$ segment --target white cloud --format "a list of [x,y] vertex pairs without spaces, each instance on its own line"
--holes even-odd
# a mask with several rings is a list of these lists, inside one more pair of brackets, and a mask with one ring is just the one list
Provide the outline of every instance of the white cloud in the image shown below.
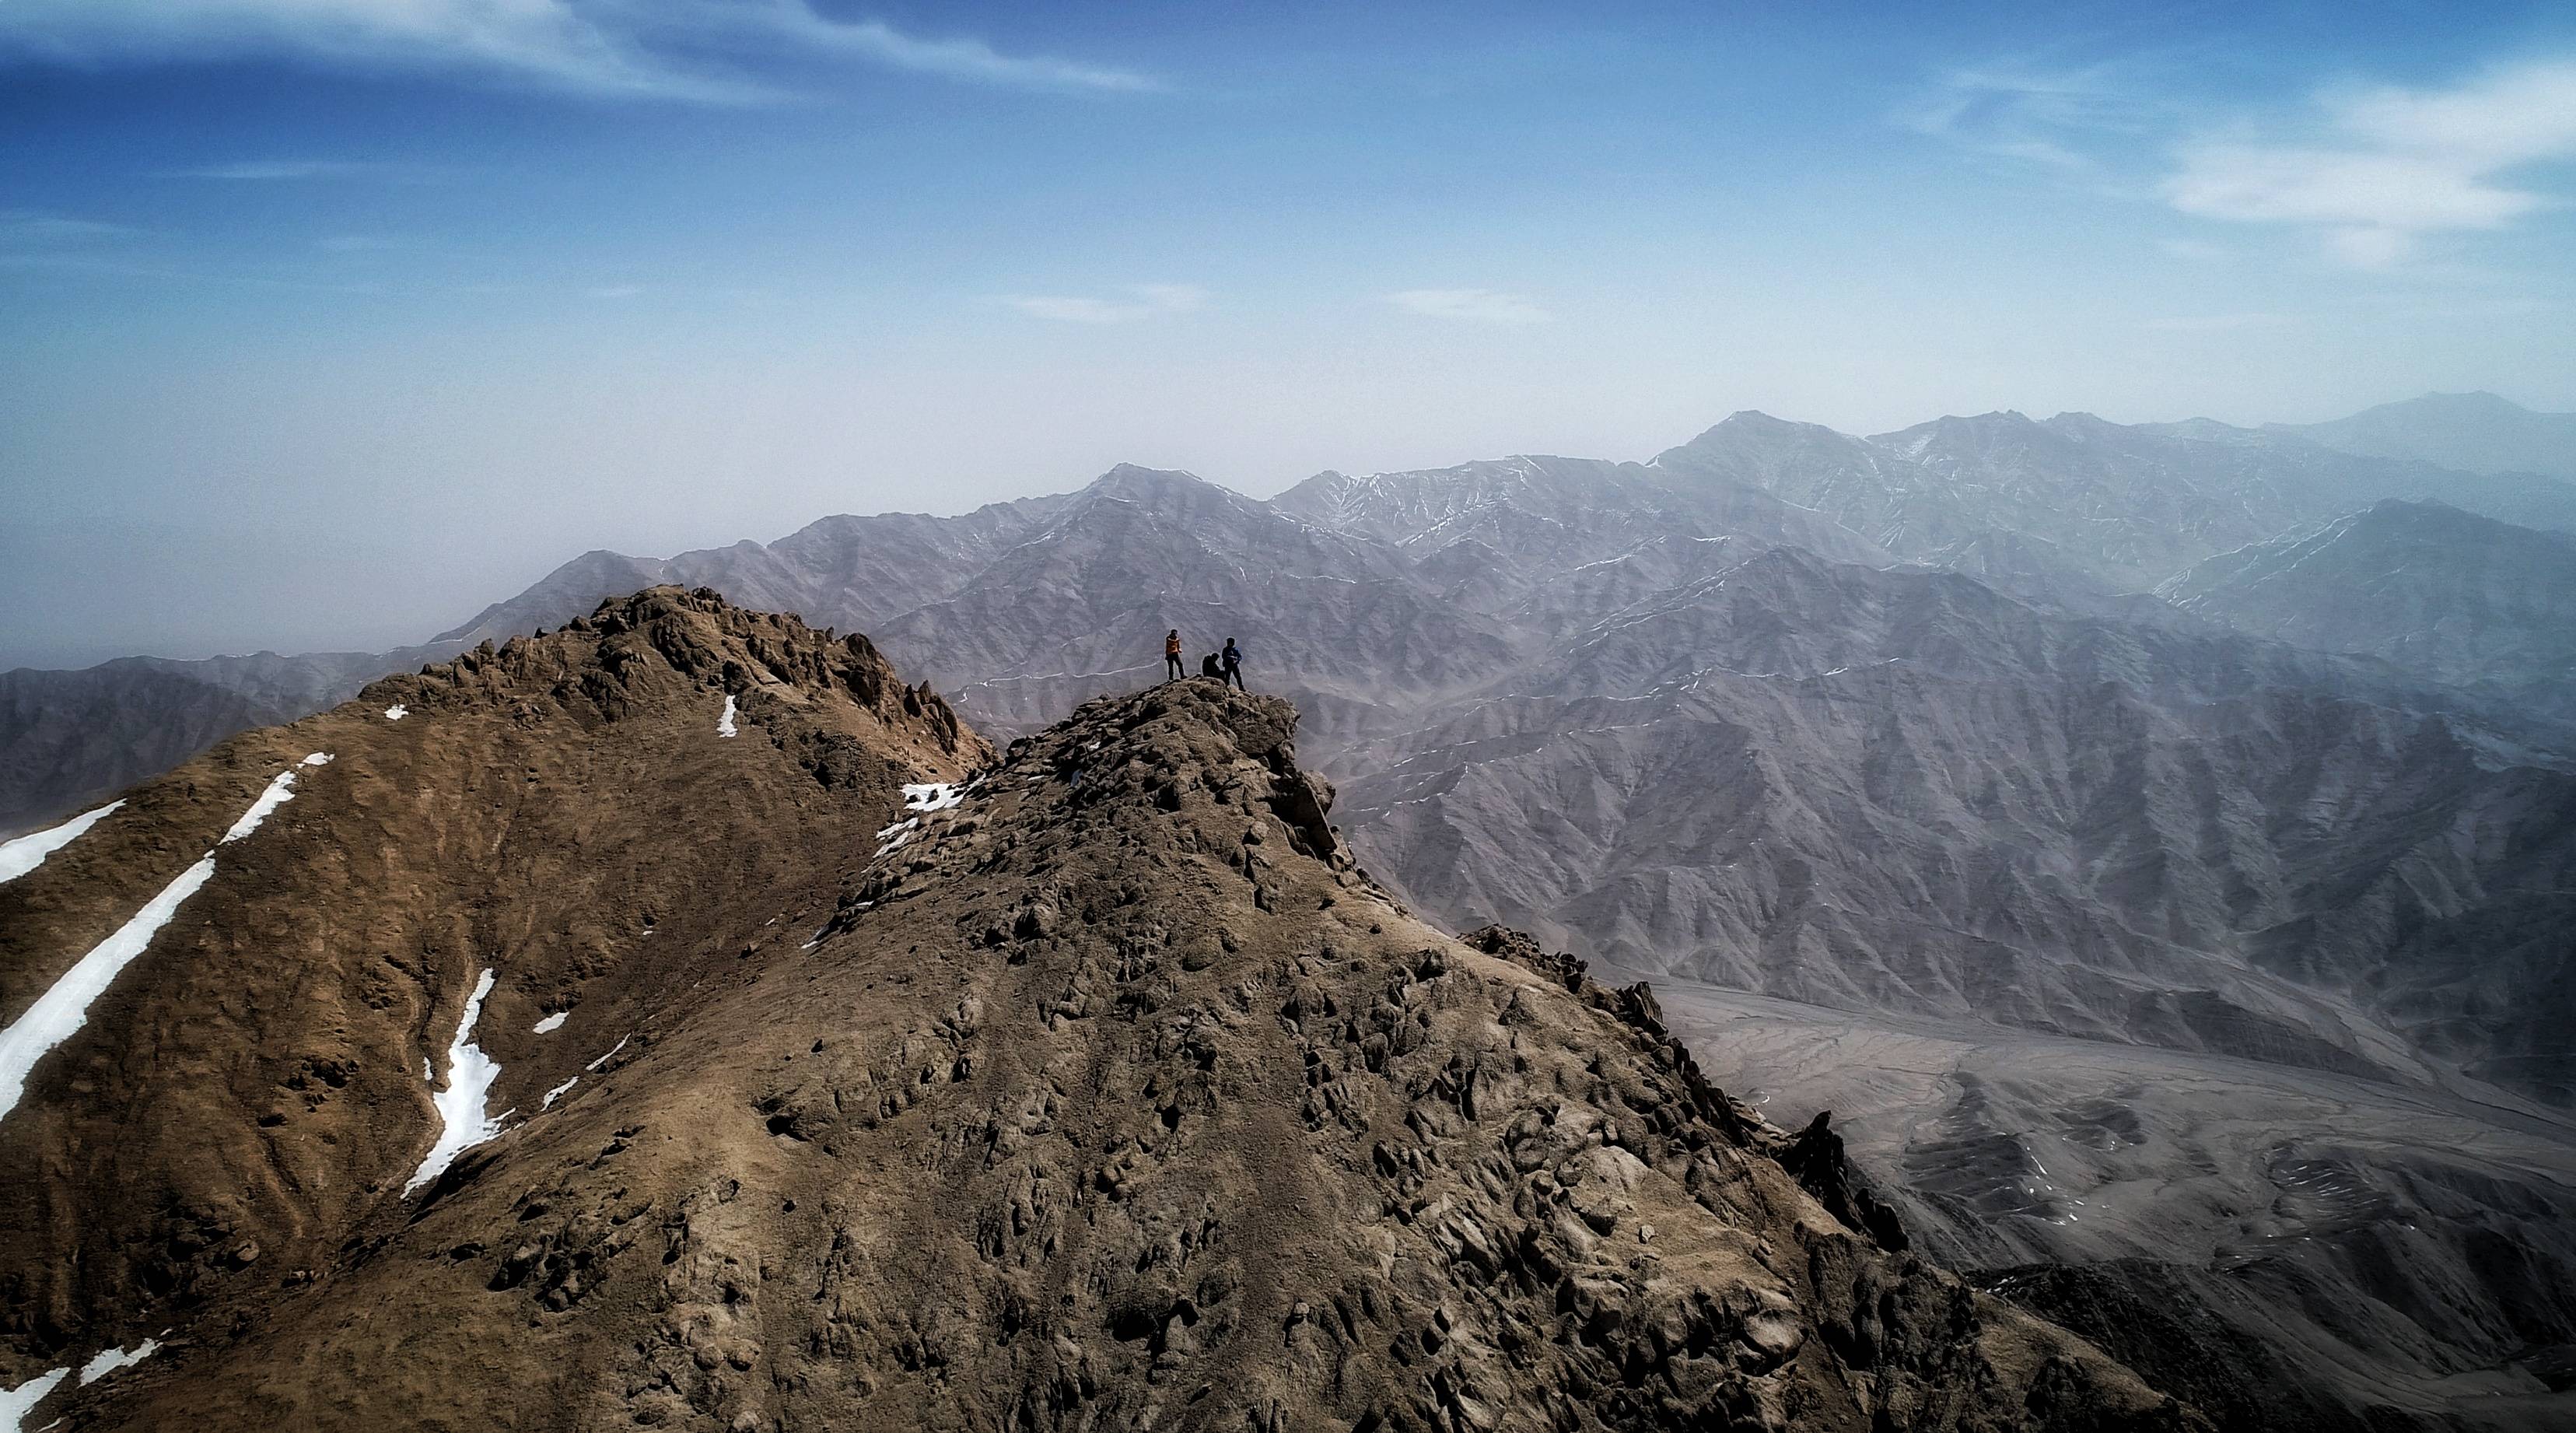
[[[76,64],[169,63],[254,56],[281,57],[339,68],[473,70],[586,94],[736,103],[779,98],[781,84],[740,74],[712,57],[798,62],[845,60],[970,82],[1033,89],[1105,92],[1151,90],[1157,82],[1137,72],[1051,57],[1007,55],[972,37],[930,38],[908,35],[880,21],[840,22],[817,13],[806,0],[0,0],[0,58]],[[215,167],[202,178],[312,177],[288,163]]]
[[927,40],[905,35],[878,21],[844,24],[826,20],[801,4],[787,3],[776,7],[785,18],[785,30],[819,46],[867,57],[894,67],[966,80],[1020,87],[1108,91],[1140,91],[1160,88],[1151,78],[1131,71],[1045,57],[1003,56],[978,39],[966,38]]
[[2095,170],[2099,165],[2087,148],[2105,134],[2139,133],[2159,123],[2162,106],[2132,69],[2153,63],[2149,59],[2056,68],[2009,60],[1949,71],[1938,79],[1929,95],[1896,119],[1907,128],[1994,157],[2075,173]]
[[354,176],[365,172],[373,166],[354,162],[303,159],[238,161],[162,172],[158,177],[253,182],[283,181]]
[[2145,321],[2142,326],[2153,331],[2186,333],[2207,332],[2230,332],[2243,330],[2280,327],[2290,322],[2284,315],[2265,312],[2245,312],[2198,315],[2187,315],[2153,318]]
[[1547,311],[1523,296],[1483,289],[1415,289],[1387,294],[1386,301],[1406,311],[1427,316],[1505,325],[1522,325],[1546,322],[1552,317]]
[[1168,283],[1130,285],[1126,291],[1132,299],[1118,300],[1087,296],[1004,296],[994,301],[1030,316],[1060,322],[1092,324],[1118,324],[1161,314],[1192,311],[1205,306],[1209,296],[1206,290],[1196,285]]
[[34,211],[0,210],[0,246],[53,248],[86,245],[101,241],[128,238],[140,232],[128,226]]
[[1132,291],[1151,306],[1172,311],[1188,311],[1203,307],[1209,296],[1205,288],[1187,284],[1144,284],[1133,286]]
[[2501,229],[2554,201],[2514,176],[2528,165],[2576,157],[2576,60],[2501,68],[2450,90],[2424,91],[2385,87],[2325,96],[2315,101],[2296,132],[2287,135],[2203,140],[2185,146],[2161,193],[2183,213],[2228,222],[2303,226],[2317,231],[2331,254],[2358,268],[2386,268],[2406,260],[2426,234]]

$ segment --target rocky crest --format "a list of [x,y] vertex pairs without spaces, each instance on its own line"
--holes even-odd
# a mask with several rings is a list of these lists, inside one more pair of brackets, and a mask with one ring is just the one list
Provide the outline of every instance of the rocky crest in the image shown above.
[[[1297,768],[1290,706],[1193,680],[1092,703],[966,781],[926,784],[869,836],[806,834],[809,869],[646,899],[665,963],[630,963],[563,986],[582,1052],[628,1032],[576,1085],[528,1111],[558,1069],[514,1035],[548,1001],[496,995],[485,1020],[517,1118],[416,1196],[392,1187],[421,1136],[382,1150],[361,1193],[282,1239],[299,1264],[215,1290],[153,1360],[47,1404],[93,1427],[445,1424],[534,1428],[1531,1429],[1702,1427],[2192,1429],[2200,1420],[2092,1349],[1926,1263],[1856,1190],[1825,1127],[1780,1131],[1705,1082],[1642,986],[1614,992],[1509,932],[1454,940],[1416,921],[1354,866],[1329,820],[1330,788]],[[859,675],[810,642],[761,650],[734,615],[664,591],[569,635],[638,654],[558,671],[543,653],[507,649],[387,688],[429,724],[558,722],[531,688],[587,705],[614,746],[673,695],[815,659],[793,695]],[[427,965],[405,1045],[363,1058],[401,1070],[454,1026],[436,1018],[486,959],[518,990],[531,946],[488,948]],[[271,880],[357,856],[364,843],[328,809],[359,794],[322,780],[298,796]],[[476,838],[436,904],[470,929],[507,857]],[[942,749],[890,680],[862,710],[899,748]],[[738,801],[699,787],[697,820],[640,843],[685,861]],[[22,1324],[12,1338],[22,1369],[87,1347]],[[347,711],[263,739],[361,746]],[[468,821],[481,801],[420,796],[402,802]],[[761,780],[838,794],[802,762]],[[664,643],[706,623],[727,633],[724,650]],[[84,1098],[61,1077],[31,1092],[31,1106]],[[566,805],[540,770],[530,805]],[[275,883],[240,902],[289,901]]]
[[[617,1044],[631,1056],[715,961],[778,931],[737,932],[728,913],[750,894],[824,873],[900,811],[903,784],[954,780],[991,754],[933,692],[904,684],[868,644],[674,588],[613,601],[555,634],[478,647],[451,662],[376,683],[360,700],[292,725],[249,733],[126,795],[118,808],[21,878],[0,884],[0,1021],[9,1027],[159,896],[181,891],[174,915],[90,1005],[74,1033],[36,1058],[13,1108],[0,1109],[0,1159],[22,1173],[0,1189],[0,1332],[18,1374],[180,1327],[189,1339],[255,1325],[273,1301],[344,1268],[355,1228],[394,1214],[401,1188],[437,1136],[444,1061],[470,998],[480,1016],[473,1039],[501,1067],[490,1110],[530,1114]],[[184,892],[194,861],[212,870]]]

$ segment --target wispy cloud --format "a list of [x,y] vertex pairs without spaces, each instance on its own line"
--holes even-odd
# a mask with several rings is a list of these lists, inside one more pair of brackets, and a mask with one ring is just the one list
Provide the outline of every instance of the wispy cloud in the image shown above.
[[2207,137],[2185,144],[2160,193],[2176,210],[2199,217],[2236,223],[2298,225],[2319,233],[2330,253],[2355,268],[2389,268],[2413,256],[2425,235],[2501,229],[2555,201],[2520,175],[2543,162],[2576,158],[2576,59],[2498,68],[2450,89],[2422,90],[2385,87],[2322,94],[2290,122],[2261,132]]
[[1085,296],[1012,295],[1000,297],[993,301],[1032,317],[1061,322],[1092,324],[1120,324],[1156,315],[1190,311],[1203,307],[1209,296],[1206,290],[1196,285],[1161,283],[1129,286],[1125,291],[1131,298],[1117,299]]
[[1552,316],[1543,308],[1522,295],[1488,289],[1416,289],[1387,294],[1385,301],[1409,312],[1426,316],[1503,325],[1523,325],[1547,322]]
[[2077,174],[2090,173],[2101,166],[2095,149],[2106,136],[2147,134],[2162,122],[2167,105],[2145,72],[2153,63],[2145,58],[2075,65],[2056,64],[2037,59],[2007,59],[1947,70],[1897,121],[1905,127],[1988,157]]
[[2157,247],[2170,257],[2194,263],[2208,264],[2223,263],[2236,257],[2235,253],[2227,247],[2201,240],[2181,238],[2166,238],[2157,241]]
[[270,159],[221,163],[159,172],[156,177],[236,182],[271,182],[350,177],[369,172],[379,167],[352,161],[306,159]]
[[79,247],[137,236],[141,231],[131,226],[37,211],[0,210],[0,246],[18,249]]
[[407,241],[396,237],[376,235],[348,234],[325,236],[315,241],[315,247],[325,252],[339,254],[362,254],[394,251],[409,247]]
[[2183,315],[2152,318],[2145,321],[2141,326],[2152,331],[2185,333],[2226,332],[2283,327],[2292,321],[2287,316],[2266,312],[2243,312],[2199,315]]
[[[353,70],[422,69],[479,72],[586,94],[735,104],[780,98],[796,87],[775,69],[845,61],[987,85],[1072,92],[1133,92],[1160,88],[1155,78],[1132,70],[1049,56],[1009,54],[974,36],[922,37],[875,20],[847,22],[827,18],[802,0],[258,0],[8,0],[0,5],[0,61],[155,65],[259,55]],[[242,179],[316,177],[283,163],[219,167],[198,177]]]
[[1016,87],[1104,91],[1144,91],[1162,88],[1158,82],[1138,72],[1048,57],[1004,55],[975,38],[922,39],[904,34],[881,22],[838,23],[824,19],[800,4],[787,3],[776,6],[784,30],[817,46],[871,59],[892,67],[962,80]]

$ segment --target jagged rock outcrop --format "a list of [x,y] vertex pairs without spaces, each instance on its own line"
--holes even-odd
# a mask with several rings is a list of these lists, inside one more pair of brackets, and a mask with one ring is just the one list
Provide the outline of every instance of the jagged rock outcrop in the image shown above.
[[[966,781],[924,784],[906,813],[857,841],[817,831],[806,872],[663,892],[657,929],[698,921],[681,959],[596,974],[574,1017],[613,1003],[634,1042],[409,1197],[382,1182],[311,1231],[296,1273],[216,1291],[151,1360],[48,1404],[94,1427],[501,1425],[531,1428],[1428,1428],[2195,1429],[2200,1419],[2092,1349],[1835,1215],[1836,1151],[1770,1125],[1705,1082],[1644,989],[1603,990],[1571,962],[1495,932],[1461,944],[1419,923],[1352,865],[1325,817],[1330,792],[1297,769],[1291,707],[1193,680],[1090,705]],[[733,660],[783,709],[867,684],[831,647],[674,642],[720,615],[667,592],[563,637],[633,652],[556,678],[624,742],[667,689],[713,693]],[[549,659],[524,647],[402,682],[408,721],[516,723]],[[352,793],[320,782],[295,800],[308,827],[269,849],[284,867],[345,860],[355,842],[326,809]],[[869,714],[920,751],[944,749],[929,723],[894,720],[905,688],[885,678]],[[12,1339],[20,1369],[64,1351],[30,1329]],[[276,736],[291,746],[353,732],[323,724]],[[664,835],[664,853],[706,844],[695,828]]]

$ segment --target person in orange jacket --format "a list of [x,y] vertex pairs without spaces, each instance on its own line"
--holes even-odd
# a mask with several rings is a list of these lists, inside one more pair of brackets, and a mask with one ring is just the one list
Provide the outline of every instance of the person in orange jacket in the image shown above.
[[1182,645],[1177,629],[1173,629],[1166,634],[1165,655],[1167,667],[1167,680],[1178,680],[1187,674],[1181,657]]

